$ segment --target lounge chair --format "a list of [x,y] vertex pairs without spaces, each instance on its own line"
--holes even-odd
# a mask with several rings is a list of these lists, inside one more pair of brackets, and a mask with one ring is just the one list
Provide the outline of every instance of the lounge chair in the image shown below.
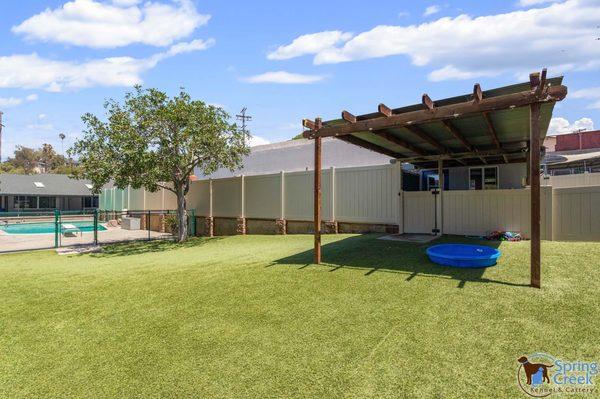
[[76,237],[78,233],[82,236],[82,231],[76,226],[72,224],[62,224],[61,227],[61,231],[64,237]]

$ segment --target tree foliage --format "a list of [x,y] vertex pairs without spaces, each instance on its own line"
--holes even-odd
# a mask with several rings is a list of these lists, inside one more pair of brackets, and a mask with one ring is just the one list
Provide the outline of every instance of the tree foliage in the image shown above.
[[185,199],[190,187],[190,177],[197,167],[203,174],[209,174],[223,167],[234,170],[241,166],[242,159],[249,151],[247,144],[249,136],[234,123],[229,122],[230,116],[222,109],[191,98],[189,94],[183,90],[171,99],[167,94],[156,89],[144,89],[137,85],[134,91],[126,94],[123,103],[111,99],[105,103],[106,121],[88,112],[81,118],[86,126],[83,137],[68,152],[77,158],[81,167],[77,176],[91,180],[96,192],[111,180],[118,188],[144,188],[152,192],[162,188],[173,192],[178,198],[179,240],[185,240],[187,233],[185,211],[186,206]]
[[17,146],[13,156],[9,158],[6,162],[0,164],[0,172],[18,174],[50,173],[61,174],[71,174],[76,167],[72,161],[67,160],[64,156],[57,154],[51,144],[43,144],[41,148],[35,149],[23,146]]

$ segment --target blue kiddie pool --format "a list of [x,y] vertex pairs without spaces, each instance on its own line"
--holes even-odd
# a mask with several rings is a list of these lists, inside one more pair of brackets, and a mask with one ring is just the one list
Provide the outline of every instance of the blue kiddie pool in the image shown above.
[[431,261],[440,265],[464,268],[481,268],[495,265],[497,260],[502,253],[497,249],[485,246],[477,245],[453,244],[441,244],[427,248],[426,253]]

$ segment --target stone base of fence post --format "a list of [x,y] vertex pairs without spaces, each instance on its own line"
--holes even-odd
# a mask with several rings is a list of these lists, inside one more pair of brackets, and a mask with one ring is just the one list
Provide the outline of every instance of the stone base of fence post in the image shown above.
[[166,231],[166,218],[165,214],[160,214],[160,233],[165,233]]
[[276,219],[276,223],[277,229],[278,234],[285,235],[287,234],[287,221],[284,219]]
[[338,222],[336,221],[324,221],[322,227],[324,235],[325,234],[337,234],[339,230],[338,227]]
[[236,233],[241,235],[245,235],[246,233],[246,218],[240,217],[242,218],[237,218]]
[[214,218],[212,217],[205,217],[204,220],[204,225],[203,234],[209,237],[213,237],[214,235]]

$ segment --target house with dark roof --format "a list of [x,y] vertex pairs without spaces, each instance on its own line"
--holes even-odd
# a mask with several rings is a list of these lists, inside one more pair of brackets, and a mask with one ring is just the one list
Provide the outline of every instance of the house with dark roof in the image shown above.
[[93,195],[91,181],[73,179],[66,175],[54,174],[38,174],[30,175],[0,174],[0,211],[37,210],[49,210],[58,209],[68,211],[80,210],[98,207],[98,197]]

